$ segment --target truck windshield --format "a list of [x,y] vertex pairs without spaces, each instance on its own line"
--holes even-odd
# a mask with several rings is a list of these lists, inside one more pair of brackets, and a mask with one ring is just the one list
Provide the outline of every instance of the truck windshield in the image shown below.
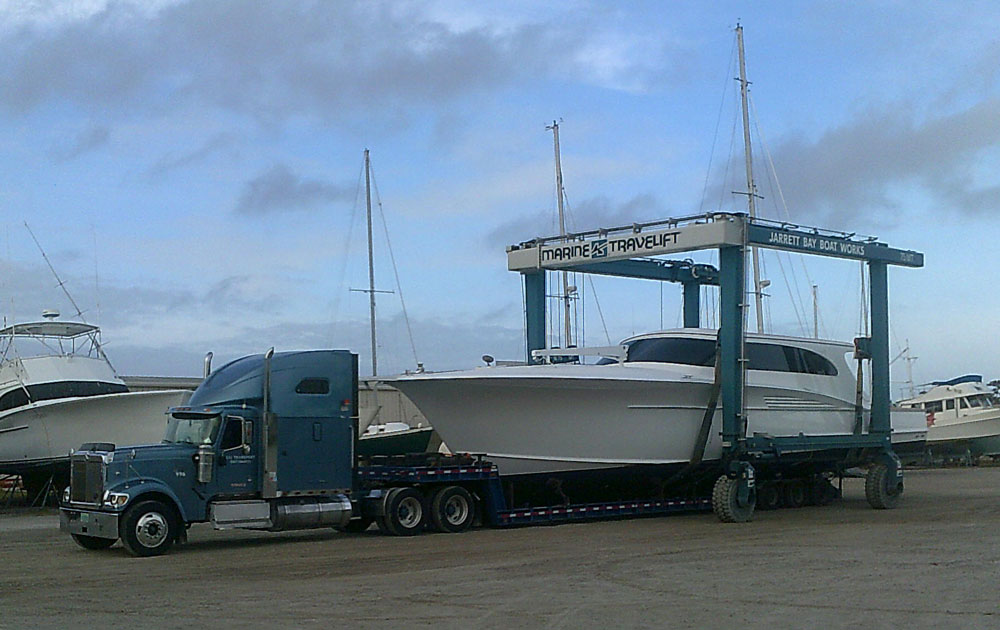
[[167,428],[164,440],[165,443],[210,444],[214,443],[220,427],[220,416],[184,418],[171,417],[168,421]]

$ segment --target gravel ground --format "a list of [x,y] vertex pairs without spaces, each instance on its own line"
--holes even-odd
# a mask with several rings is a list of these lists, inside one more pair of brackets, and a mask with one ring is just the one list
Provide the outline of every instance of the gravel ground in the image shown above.
[[103,552],[85,552],[59,531],[56,512],[25,509],[0,515],[0,628],[111,627],[178,628],[329,628],[466,627],[489,628],[862,628],[1000,628],[1000,500],[1000,468],[907,471],[907,491],[897,510],[875,511],[865,503],[863,480],[845,480],[845,498],[827,507],[758,512],[750,524],[722,524],[707,514],[497,530],[481,529],[458,535],[430,534],[413,538],[386,538],[372,530],[360,536],[324,531],[278,533],[217,532],[201,524],[190,529],[190,542],[159,558],[135,559],[117,545]]

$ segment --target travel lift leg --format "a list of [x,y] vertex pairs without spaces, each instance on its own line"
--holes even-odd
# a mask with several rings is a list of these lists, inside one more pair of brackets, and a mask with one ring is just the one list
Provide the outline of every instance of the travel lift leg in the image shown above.
[[724,473],[716,480],[712,497],[713,511],[722,522],[747,522],[752,518],[756,502],[755,471],[749,462],[741,460],[746,432],[743,398],[744,374],[743,346],[744,342],[745,247],[727,246],[719,248],[721,321],[719,336],[719,350],[722,404],[723,408],[722,434]]
[[890,397],[889,386],[889,353],[887,263],[873,260],[869,262],[870,283],[871,325],[872,336],[870,344],[872,371],[872,402],[869,432],[884,437],[884,451],[877,455],[870,465],[866,479],[866,498],[874,509],[887,509],[895,507],[903,491],[903,468],[891,445]]

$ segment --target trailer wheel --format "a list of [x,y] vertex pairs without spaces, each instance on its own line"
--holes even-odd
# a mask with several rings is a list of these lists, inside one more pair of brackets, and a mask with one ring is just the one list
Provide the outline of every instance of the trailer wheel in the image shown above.
[[829,479],[821,476],[816,476],[810,483],[809,489],[810,501],[813,505],[823,506],[828,504],[838,497],[838,489],[831,484]]
[[416,535],[424,528],[427,511],[424,496],[417,489],[406,487],[401,487],[389,490],[384,500],[384,517],[379,522],[380,529],[393,535],[402,536]]
[[471,494],[465,489],[459,486],[445,486],[434,492],[431,502],[431,522],[437,531],[447,533],[457,533],[467,530],[472,526],[475,516],[475,502]]
[[788,481],[784,485],[783,494],[784,504],[786,507],[797,508],[803,507],[807,501],[807,489],[804,481],[795,479]]
[[712,501],[713,510],[720,521],[734,523],[749,522],[752,518],[756,501],[755,491],[751,487],[746,501],[741,501],[739,495],[740,479],[730,479],[727,475],[722,475],[717,480],[713,488]]
[[773,510],[782,507],[782,498],[779,486],[775,483],[765,483],[760,485],[757,496],[756,507],[762,510]]
[[81,547],[88,550],[104,550],[110,548],[118,540],[77,534],[71,534],[72,539]]
[[132,555],[143,557],[165,554],[176,540],[180,526],[179,519],[173,508],[155,500],[141,502],[128,509],[123,516],[120,525],[120,537],[125,547]]
[[878,509],[890,509],[895,508],[903,492],[903,484],[901,479],[890,479],[889,468],[884,462],[875,462],[869,469],[866,477],[865,488],[866,498],[871,507]]

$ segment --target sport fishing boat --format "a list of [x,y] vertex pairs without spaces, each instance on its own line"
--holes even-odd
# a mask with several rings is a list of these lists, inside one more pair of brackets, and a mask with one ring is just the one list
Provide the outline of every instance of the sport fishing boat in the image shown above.
[[[618,352],[601,351],[606,356],[596,364],[570,363],[499,367],[483,367],[462,371],[402,375],[391,382],[417,405],[453,452],[486,453],[505,477],[614,468],[635,465],[679,465],[691,462],[714,387],[717,330],[687,328],[640,335],[624,340]],[[866,424],[870,411],[857,408],[857,380],[846,357],[855,350],[851,343],[748,333],[746,345],[746,391],[747,435],[758,433],[777,436],[850,434]],[[927,432],[921,415],[896,409],[891,414],[897,442],[921,446]],[[721,455],[721,405],[715,411],[702,460],[717,460]]]
[[927,428],[927,448],[933,453],[969,454],[973,456],[1000,454],[1000,405],[993,399],[993,391],[982,383],[982,375],[966,375],[949,380],[933,382],[931,388],[917,396],[898,402],[900,407],[922,411],[925,415]]
[[44,321],[17,324],[0,329],[0,474],[20,474],[26,487],[35,485],[40,475],[46,479],[68,465],[68,452],[86,442],[104,442],[120,444],[160,443],[166,428],[166,409],[185,403],[192,392],[182,389],[130,392],[105,355],[100,343],[98,327],[87,323],[57,321],[58,313],[46,311]]

